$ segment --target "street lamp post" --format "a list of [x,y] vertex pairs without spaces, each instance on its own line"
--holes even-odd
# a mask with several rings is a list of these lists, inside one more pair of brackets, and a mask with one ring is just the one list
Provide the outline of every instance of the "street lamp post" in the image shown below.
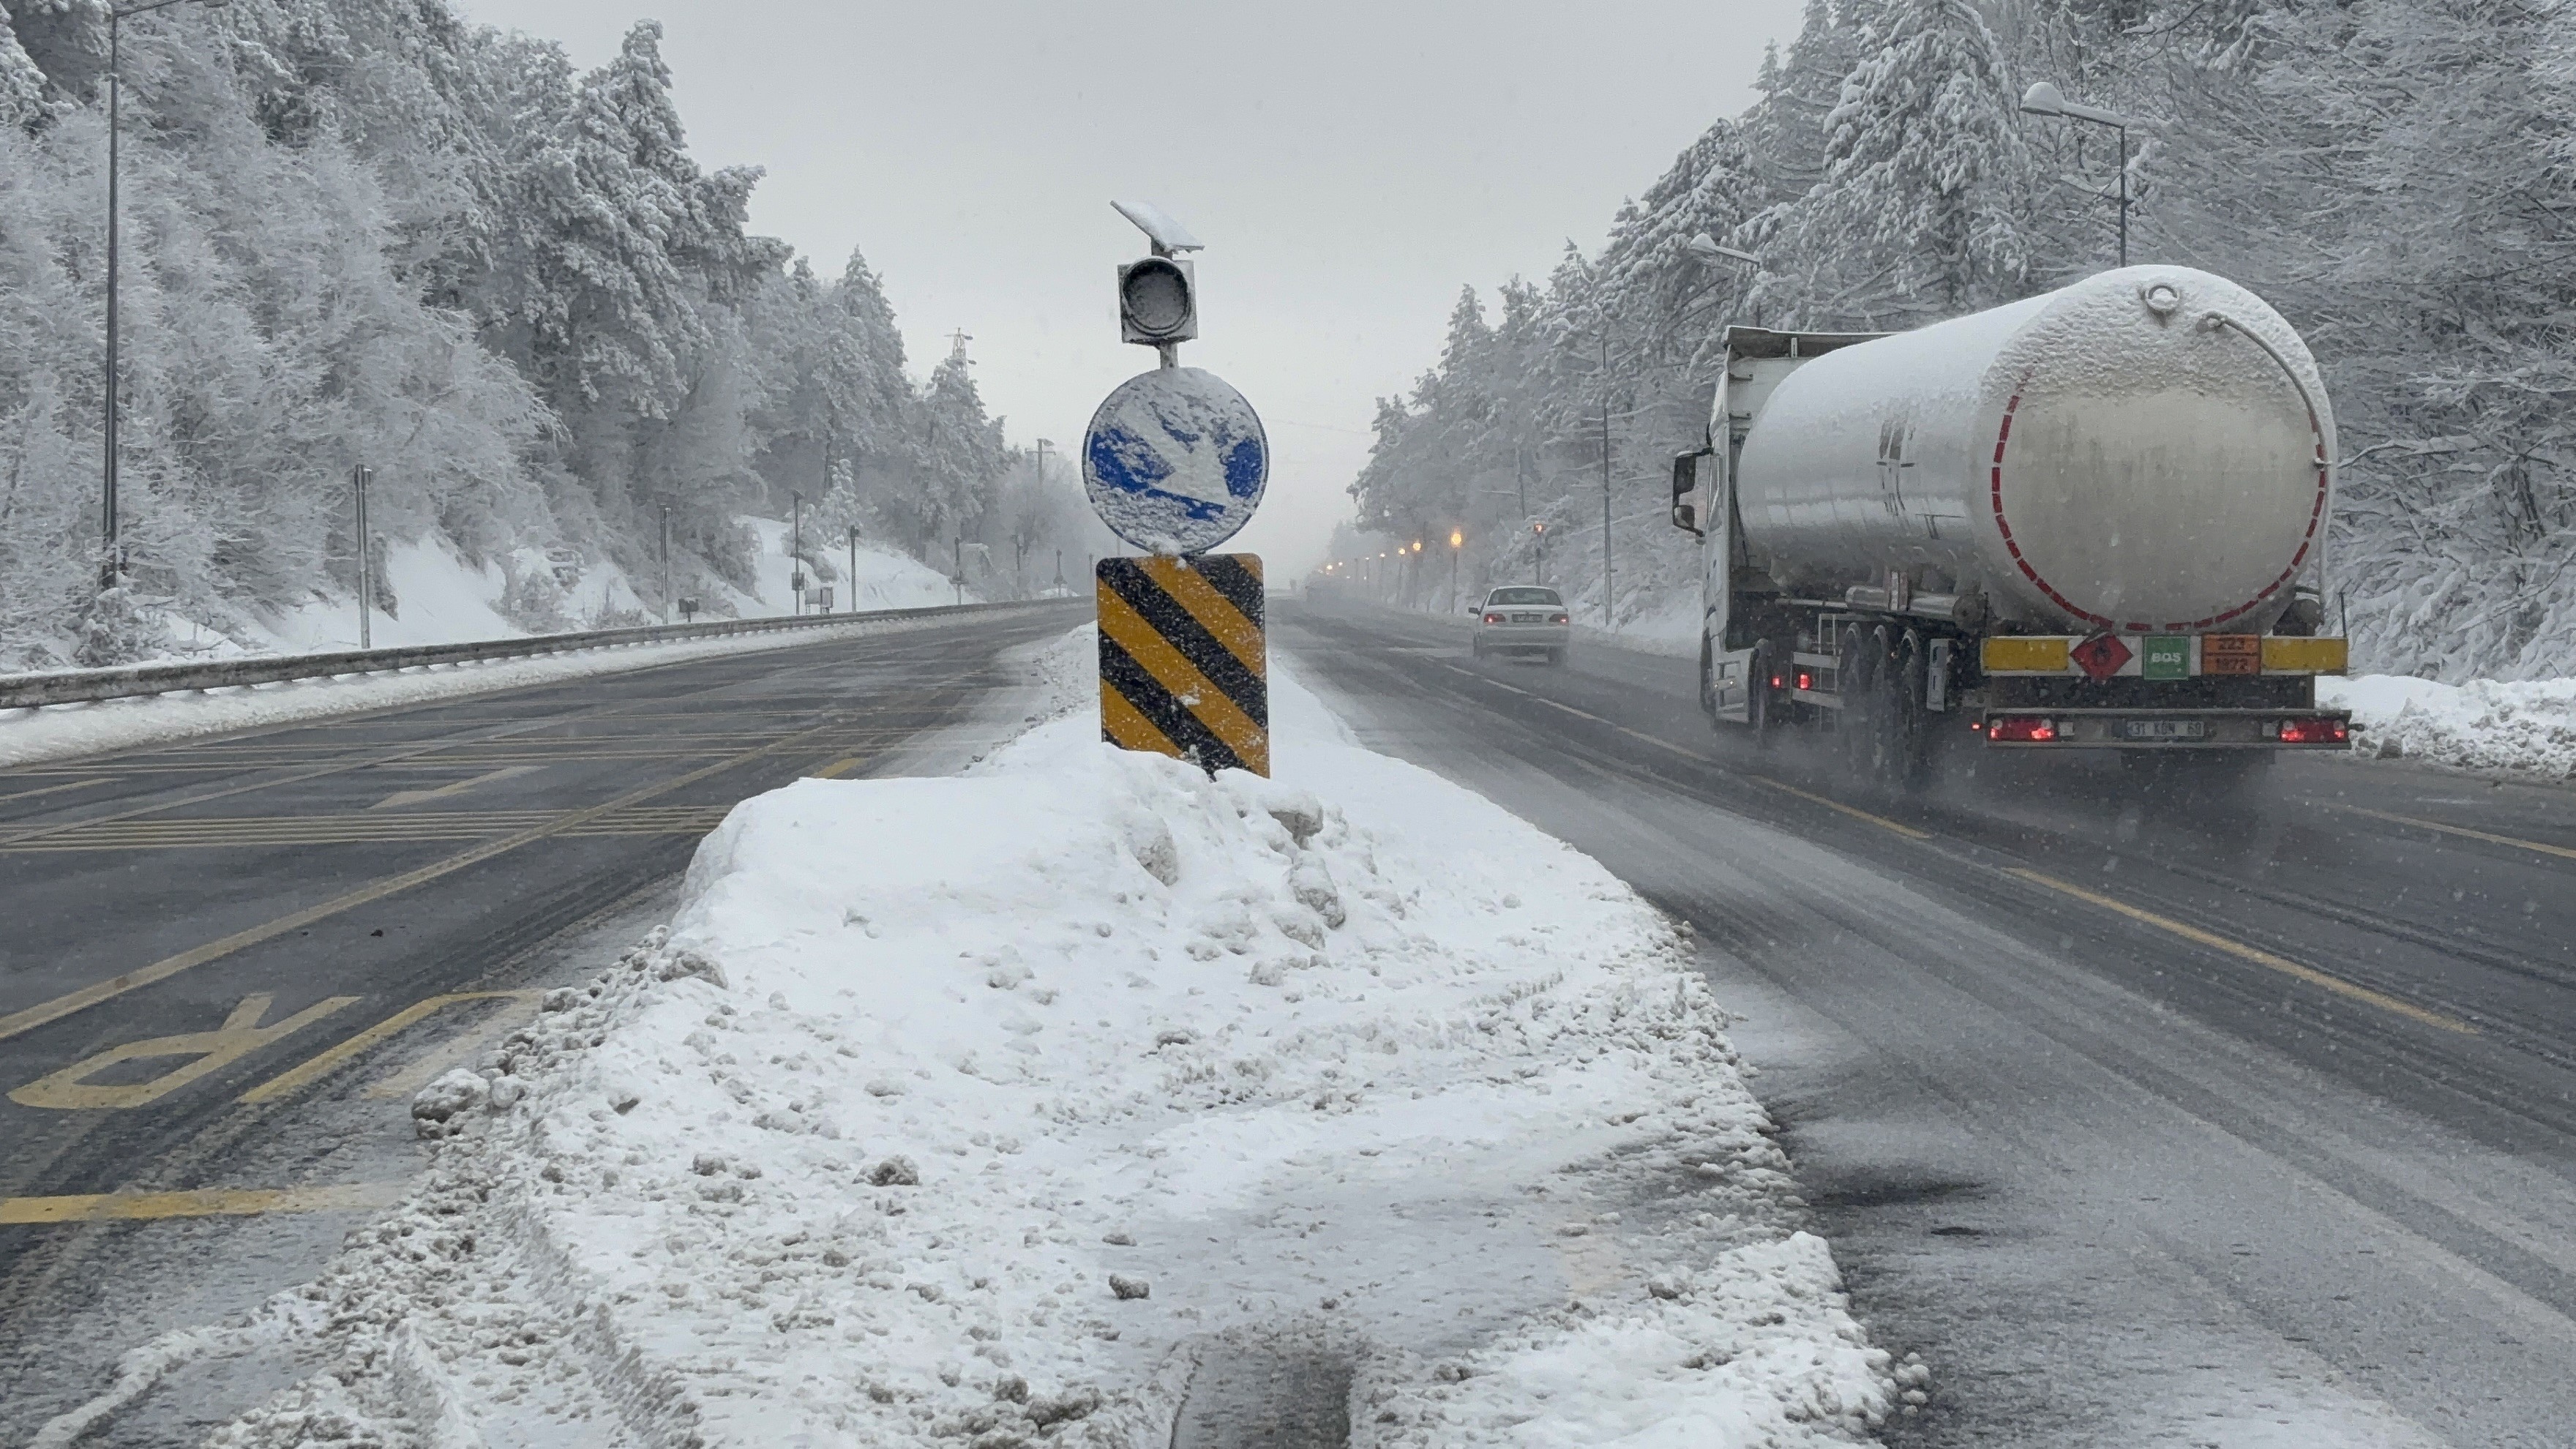
[[2033,84],[2026,92],[2019,108],[2025,113],[2056,116],[2106,127],[2115,130],[2118,149],[2118,256],[2120,267],[2128,266],[2128,221],[2132,203],[2129,190],[2127,132],[2135,121],[2118,113],[2065,100],[2054,83],[2042,81]]
[[1604,585],[1603,603],[1605,631],[1615,630],[1612,576],[1612,501],[1610,403],[1607,367],[1607,319],[1604,313],[1597,339],[1599,346],[1598,376],[1601,382],[1600,440],[1604,514],[1603,561]]
[[119,424],[120,419],[119,214],[119,168],[121,105],[121,23],[124,19],[190,2],[221,9],[230,0],[148,0],[144,3],[109,8],[111,48],[108,74],[110,125],[107,171],[106,298],[101,592],[116,588],[121,572],[118,488]]
[[1463,531],[1454,527],[1450,534],[1449,541],[1452,552],[1452,565],[1451,598],[1448,606],[1450,612],[1455,612],[1459,597],[1459,563],[1463,542]]

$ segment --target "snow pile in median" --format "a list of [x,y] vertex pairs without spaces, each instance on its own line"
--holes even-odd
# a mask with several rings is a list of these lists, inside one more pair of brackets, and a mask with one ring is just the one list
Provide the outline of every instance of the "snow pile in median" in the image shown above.
[[675,922],[584,988],[563,990],[484,1070],[426,1092],[415,1111],[441,1146],[429,1185],[353,1244],[324,1281],[271,1307],[280,1322],[325,1322],[330,1368],[214,1438],[232,1446],[351,1436],[407,1443],[1166,1445],[1193,1373],[1222,1376],[1227,1356],[1275,1349],[1348,1364],[1353,1444],[1844,1443],[1919,1394],[1920,1368],[1892,1364],[1849,1318],[1826,1244],[1796,1229],[1802,1208],[1709,997],[1672,928],[1600,866],[1459,787],[1347,743],[1309,695],[1275,679],[1279,782],[1103,748],[1088,709],[1058,715],[962,778],[802,782],[744,803],[699,849]]
[[2561,779],[2576,776],[2576,679],[2511,682],[2479,680],[2459,686],[2404,676],[2373,675],[2348,679],[2326,678],[2319,680],[2319,704],[2352,710],[2356,752],[2379,757],[2407,757],[2465,769],[2534,774]]

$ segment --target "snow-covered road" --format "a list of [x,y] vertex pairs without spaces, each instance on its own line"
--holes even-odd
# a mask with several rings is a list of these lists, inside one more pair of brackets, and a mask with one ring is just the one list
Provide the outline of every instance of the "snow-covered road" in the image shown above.
[[2346,757],[2284,763],[2269,789],[2230,803],[2166,797],[2081,762],[1958,762],[1976,770],[1917,800],[1889,801],[1838,785],[1831,761],[1785,747],[1758,753],[1711,729],[1692,701],[1690,663],[1593,650],[1562,670],[1475,664],[1440,626],[1380,612],[1282,610],[1274,632],[1366,742],[1439,770],[1580,847],[1701,933],[1701,963],[1721,998],[1750,1016],[1735,1031],[1875,1341],[1924,1354],[1935,1375],[1931,1409],[1889,1430],[1892,1446],[2561,1446],[2576,1405],[2563,1365],[2576,1359],[2576,1117],[2570,1114],[2567,849],[2576,848],[2576,806],[2565,793]]

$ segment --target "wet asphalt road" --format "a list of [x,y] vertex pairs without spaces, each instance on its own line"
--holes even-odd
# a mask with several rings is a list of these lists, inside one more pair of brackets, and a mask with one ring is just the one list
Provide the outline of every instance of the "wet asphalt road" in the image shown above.
[[[346,1229],[419,1167],[406,1113],[410,1092],[529,1014],[541,989],[588,977],[663,915],[697,841],[736,801],[802,776],[901,772],[924,752],[956,754],[1017,677],[996,655],[1080,623],[1084,608],[1060,606],[678,664],[0,772],[0,1203],[0,1443],[18,1443],[46,1418],[101,1390],[114,1355],[165,1329],[210,1321],[313,1274]],[[99,1443],[192,1442],[210,1420],[262,1393],[261,1364],[226,1368],[244,1382],[178,1381]]]
[[2576,1438],[2576,939],[2576,793],[2340,757],[2287,758],[2254,790],[2213,800],[2096,759],[1988,757],[1961,733],[1931,790],[1896,800],[1851,787],[1825,752],[1793,743],[1761,751],[1697,713],[1691,662],[1579,645],[1568,668],[1472,660],[1453,621],[1309,602],[1274,605],[1274,643],[1372,745],[1450,775],[1599,858],[1696,930],[1720,991],[1750,1018],[1737,1030],[1877,1342],[1935,1366],[1934,1403],[1889,1434],[1898,1445],[2340,1445],[2569,1446]]

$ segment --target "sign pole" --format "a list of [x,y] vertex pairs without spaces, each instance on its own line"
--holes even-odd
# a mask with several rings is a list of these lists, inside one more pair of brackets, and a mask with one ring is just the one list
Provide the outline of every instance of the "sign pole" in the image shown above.
[[359,646],[362,650],[371,648],[372,556],[369,521],[369,487],[373,470],[362,464],[353,469],[353,486],[355,505],[355,528],[357,539],[357,574]]
[[1100,558],[1095,562],[1103,739],[1122,748],[1188,759],[1211,773],[1230,768],[1270,772],[1264,573],[1257,555],[1212,553],[1246,524],[1265,493],[1270,451],[1259,415],[1239,392],[1209,372],[1180,365],[1178,346],[1198,336],[1194,264],[1180,256],[1203,248],[1177,221],[1151,205],[1114,201],[1113,207],[1147,235],[1150,254],[1116,269],[1122,342],[1154,347],[1158,365],[1123,382],[1097,407],[1079,449],[1087,497],[1105,525],[1145,556]]

